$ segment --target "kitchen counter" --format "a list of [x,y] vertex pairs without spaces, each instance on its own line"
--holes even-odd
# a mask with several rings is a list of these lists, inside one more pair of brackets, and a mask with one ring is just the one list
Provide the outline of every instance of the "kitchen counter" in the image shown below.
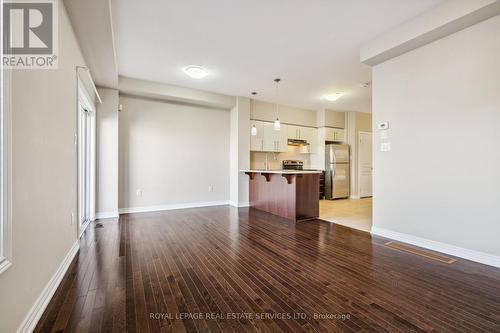
[[294,222],[318,218],[319,214],[319,187],[321,170],[270,170],[248,169],[240,171],[250,176],[249,187],[250,207],[259,210],[280,216]]
[[240,170],[240,172],[249,173],[260,173],[281,174],[313,174],[317,173],[319,174],[323,172],[320,170],[275,170],[255,169],[248,169],[246,170]]

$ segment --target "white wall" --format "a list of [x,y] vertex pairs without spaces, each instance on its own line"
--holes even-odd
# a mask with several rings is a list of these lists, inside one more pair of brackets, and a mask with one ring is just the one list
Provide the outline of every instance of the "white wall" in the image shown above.
[[77,224],[71,224],[71,213],[77,213],[77,190],[76,186],[77,158],[74,136],[77,119],[77,81],[75,67],[85,65],[63,4],[59,1],[58,15],[59,31],[59,68],[55,70],[14,70],[12,74],[12,241],[13,265],[0,275],[0,332],[15,332],[21,324],[56,272],[61,263],[77,240]]
[[379,133],[374,134],[374,227],[393,231],[488,254],[500,256],[500,210],[498,205],[500,201],[500,68],[500,15],[486,21],[388,61],[373,68],[373,120],[375,125],[381,121],[390,121],[389,140],[392,145],[392,151],[383,153],[378,148],[380,144]]
[[[120,116],[119,129],[120,161],[119,208],[163,207],[175,205],[228,202],[229,198],[229,157],[230,113],[225,110],[211,109],[124,96],[120,96],[120,102],[123,106]],[[142,190],[142,196],[137,196],[137,190]],[[213,192],[208,191],[208,186],[213,186]]]
[[[297,108],[284,105],[279,105],[278,113],[280,121],[284,123],[296,125],[316,127],[317,125],[317,113],[316,111]],[[251,111],[250,115],[251,119],[267,121],[274,121],[276,118],[276,104],[257,100],[251,100]]]
[[345,128],[346,118],[346,112],[330,110],[324,110],[323,114],[325,118],[321,119],[318,119],[318,127],[326,126],[328,127]]
[[96,214],[97,218],[118,217],[118,191],[119,163],[118,159],[119,143],[118,125],[119,117],[118,109],[119,101],[118,89],[99,88],[98,91],[102,100],[102,104],[97,104],[97,180],[96,207]]

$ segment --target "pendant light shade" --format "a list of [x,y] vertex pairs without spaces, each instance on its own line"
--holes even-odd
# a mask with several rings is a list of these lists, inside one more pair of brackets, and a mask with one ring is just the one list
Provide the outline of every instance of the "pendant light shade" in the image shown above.
[[279,118],[279,114],[278,110],[279,106],[279,83],[281,80],[280,78],[276,78],[274,81],[276,84],[276,119],[274,122],[274,130],[279,131],[281,128],[281,124]]
[[277,119],[274,122],[274,129],[278,131],[281,129],[281,126],[279,118],[275,118]]
[[257,129],[255,125],[254,124],[251,128],[251,134],[252,136],[256,136],[258,132],[257,133]]

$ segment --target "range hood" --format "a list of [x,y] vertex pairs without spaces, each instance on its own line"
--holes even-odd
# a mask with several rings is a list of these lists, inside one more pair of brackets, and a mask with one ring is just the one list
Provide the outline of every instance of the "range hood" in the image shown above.
[[296,139],[288,139],[288,145],[293,146],[309,146],[309,144],[306,140]]

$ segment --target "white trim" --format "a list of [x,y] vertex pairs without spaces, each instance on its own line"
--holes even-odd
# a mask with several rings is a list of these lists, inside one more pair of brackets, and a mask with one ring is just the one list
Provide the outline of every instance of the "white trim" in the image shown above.
[[117,218],[119,217],[119,212],[117,211],[111,211],[109,212],[100,212],[96,213],[96,219]]
[[120,208],[119,211],[120,214],[147,212],[163,211],[180,209],[195,208],[203,207],[216,206],[229,205],[229,201],[226,200],[224,201],[200,202],[181,204],[164,205],[150,206],[140,207]]
[[7,259],[6,257],[2,257],[1,259],[0,257],[0,274],[7,270],[11,265],[12,267],[12,261]]
[[232,201],[229,201],[229,205],[235,207],[241,208],[245,207],[249,207],[250,205],[250,203],[248,202],[242,202],[240,203]]
[[76,66],[77,73],[79,69],[80,69],[84,70],[87,74],[90,80],[92,87],[97,98],[100,104],[102,104],[103,103],[101,98],[98,92],[97,88],[90,72],[90,70],[88,67],[82,66]]
[[428,249],[457,257],[500,268],[500,256],[496,256],[491,254],[472,250],[448,244],[434,241],[411,235],[372,226],[371,234],[388,238]]
[[90,190],[90,210],[88,218],[90,220],[95,220],[95,209],[96,187],[96,135],[96,108],[85,85],[77,73],[78,91],[77,114],[77,130],[78,134],[77,141],[77,190],[78,215],[77,219],[78,231],[78,237],[81,237],[88,225],[88,222],[80,226],[80,222],[82,219],[82,198],[82,188],[81,161],[81,146],[82,141],[81,124],[82,118],[81,107],[90,111],[87,115],[90,119],[90,138],[89,142],[90,146]]
[[78,237],[81,238],[82,236],[83,235],[90,224],[92,220],[87,220],[80,228]]
[[351,199],[356,199],[356,200],[361,198],[357,195],[352,195],[348,198]]
[[46,308],[57,289],[79,249],[79,243],[77,240],[71,248],[46,286],[31,308],[21,324],[17,330],[18,333],[29,333],[33,331]]
[[[6,69],[0,63],[0,95],[0,124],[1,128],[0,147],[0,248],[0,274],[8,269],[12,264],[12,179],[11,175],[12,167],[12,148],[11,150],[12,141],[12,69]],[[0,29],[0,53],[3,53],[3,25]],[[3,3],[0,3],[0,16],[3,15]]]

